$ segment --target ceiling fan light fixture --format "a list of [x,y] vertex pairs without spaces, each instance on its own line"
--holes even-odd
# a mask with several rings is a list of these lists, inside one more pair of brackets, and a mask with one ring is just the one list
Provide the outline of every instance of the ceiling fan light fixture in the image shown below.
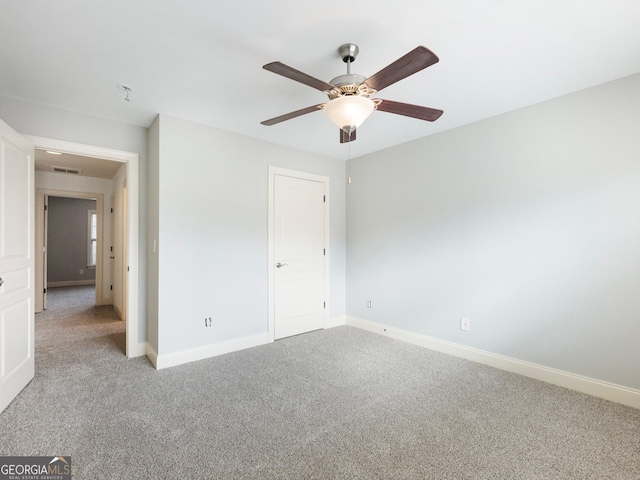
[[362,124],[374,110],[376,105],[374,101],[366,97],[357,95],[338,96],[325,104],[323,110],[326,116],[335,124],[340,128],[348,132],[360,127]]
[[320,80],[279,62],[273,62],[263,65],[264,69],[316,89],[328,96],[330,100],[326,103],[315,105],[262,121],[261,124],[271,126],[322,109],[330,120],[340,128],[340,143],[349,143],[356,139],[356,130],[375,109],[385,112],[426,121],[436,121],[442,114],[443,110],[373,98],[369,98],[379,91],[438,62],[438,57],[424,46],[419,46],[368,78],[358,74],[351,74],[351,64],[357,56],[359,49],[355,44],[344,44],[338,50],[340,56],[347,65],[347,74],[336,77],[330,82]]

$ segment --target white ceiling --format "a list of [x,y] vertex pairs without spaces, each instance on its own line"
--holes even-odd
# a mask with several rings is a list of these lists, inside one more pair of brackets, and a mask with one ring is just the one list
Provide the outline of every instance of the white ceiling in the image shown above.
[[107,179],[112,179],[123,163],[109,160],[65,153],[53,154],[43,150],[36,149],[34,157],[35,170],[47,172],[56,173],[58,168],[73,169],[81,169],[79,173],[63,173],[61,174],[76,175]]
[[[440,62],[383,90],[377,97],[443,109],[445,113],[435,124],[377,111],[358,129],[358,138],[351,147],[351,157],[358,156],[625,76],[640,72],[640,2],[636,0],[408,0],[355,2],[327,0],[319,4],[278,0],[215,3],[209,0],[111,0],[107,2],[67,0],[0,0],[0,95],[148,127],[159,112],[279,144],[346,160],[348,146],[339,144],[338,130],[320,111],[270,127],[260,125],[260,121],[326,101],[323,93],[260,68],[268,62],[279,61],[326,82],[347,70],[337,53],[338,46],[351,41],[361,48],[352,71],[368,77],[417,46],[424,45],[439,56]],[[136,89],[128,103],[116,84],[130,84]]]

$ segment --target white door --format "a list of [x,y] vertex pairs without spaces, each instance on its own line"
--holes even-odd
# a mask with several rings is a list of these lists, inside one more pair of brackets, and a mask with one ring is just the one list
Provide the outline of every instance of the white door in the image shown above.
[[110,288],[112,305],[122,320],[118,302],[120,299],[116,297],[117,290],[114,290],[114,284],[117,288],[118,283],[116,280],[116,248],[115,244],[116,228],[115,229],[116,221],[116,195],[112,194],[111,198],[110,229],[110,250],[109,248],[110,256]]
[[48,202],[49,196],[44,194],[44,227],[43,252],[43,305],[42,307],[45,311],[47,308],[47,300],[48,278]]
[[127,264],[126,245],[127,241],[126,232],[126,181],[118,187],[118,191],[111,197],[112,212],[111,217],[111,282],[113,306],[122,321],[126,321],[126,276]]
[[324,328],[326,315],[325,274],[326,245],[325,240],[325,182],[284,175],[274,175],[273,229],[274,307],[274,339],[282,338]]
[[34,376],[34,253],[33,219],[34,211],[33,146],[5,123],[0,120],[0,275],[2,279],[0,287],[0,411],[4,410]]
[[127,241],[127,198],[126,179],[122,187],[122,195],[121,206],[122,214],[120,219],[121,225],[121,255],[122,259],[121,266],[121,280],[120,284],[121,298],[121,320],[126,321],[126,315],[127,309],[126,305],[127,301],[126,295],[127,289],[127,247],[126,249]]

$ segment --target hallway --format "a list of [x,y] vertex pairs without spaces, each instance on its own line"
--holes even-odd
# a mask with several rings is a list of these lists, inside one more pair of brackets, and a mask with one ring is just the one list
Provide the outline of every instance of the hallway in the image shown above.
[[[72,364],[75,360],[82,361],[75,355],[100,355],[101,350],[118,350],[124,357],[126,335],[125,331],[126,323],[119,320],[117,314],[111,305],[95,306],[95,286],[51,287],[47,294],[47,310],[35,315],[35,335],[36,375],[41,365],[52,362],[51,355],[64,355],[69,358],[59,365]],[[74,348],[75,342],[83,342],[83,349]],[[88,342],[94,343],[93,348],[88,348]]]

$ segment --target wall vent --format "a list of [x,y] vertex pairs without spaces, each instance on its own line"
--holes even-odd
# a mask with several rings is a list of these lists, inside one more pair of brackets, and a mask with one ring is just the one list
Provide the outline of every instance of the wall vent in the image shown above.
[[52,171],[58,173],[65,173],[77,175],[80,175],[82,171],[81,169],[66,167],[52,166]]

